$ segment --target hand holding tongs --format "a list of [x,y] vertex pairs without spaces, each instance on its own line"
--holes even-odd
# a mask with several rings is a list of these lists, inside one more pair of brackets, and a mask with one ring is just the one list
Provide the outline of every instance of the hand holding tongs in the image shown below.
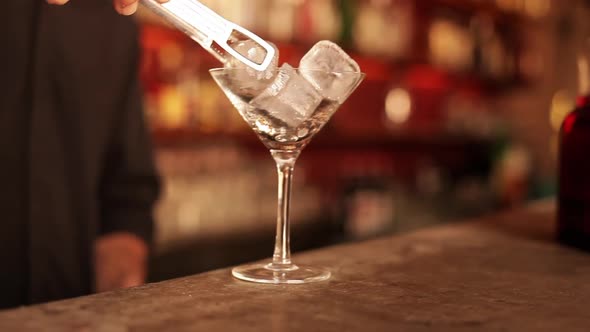
[[[275,49],[267,42],[250,31],[236,24],[225,19],[203,4],[196,0],[171,0],[165,3],[160,3],[154,0],[141,0],[144,5],[168,21],[189,36],[223,63],[228,62],[228,55],[233,57],[250,67],[258,71],[265,71],[271,63],[275,55]],[[267,51],[264,60],[260,63],[255,62],[241,54],[231,47],[231,43],[242,39],[250,39],[254,41]]]

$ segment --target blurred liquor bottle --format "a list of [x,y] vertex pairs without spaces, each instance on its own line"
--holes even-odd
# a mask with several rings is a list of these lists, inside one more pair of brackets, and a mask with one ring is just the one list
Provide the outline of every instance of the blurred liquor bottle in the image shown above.
[[402,59],[408,56],[410,49],[412,39],[413,27],[413,11],[412,2],[405,0],[383,0],[379,1],[367,1],[359,2],[356,9],[354,27],[352,32],[355,49],[363,53],[368,55],[394,59]]
[[578,57],[579,87],[579,94],[576,107],[563,121],[560,134],[559,186],[558,205],[558,238],[563,243],[590,251],[590,156],[588,152],[590,148],[590,39],[586,39],[584,49]]
[[293,42],[295,38],[296,32],[297,13],[300,3],[296,1],[288,0],[277,0],[269,2],[268,6],[267,18],[268,28],[267,34],[269,40],[285,42]]
[[335,0],[306,0],[301,2],[298,10],[297,23],[297,37],[298,41],[307,44],[311,44],[324,39],[338,42],[341,29],[342,23],[340,8]]
[[355,14],[356,10],[355,1],[351,0],[339,0],[339,4],[342,22],[341,25],[340,44],[345,47],[352,47],[353,43],[354,24],[355,20]]
[[470,28],[474,43],[474,51],[473,58],[475,70],[486,78],[499,81],[512,79],[514,75],[514,49],[509,48],[505,39],[504,41],[498,30],[499,23],[493,21],[491,17],[484,15],[476,15],[471,19]]

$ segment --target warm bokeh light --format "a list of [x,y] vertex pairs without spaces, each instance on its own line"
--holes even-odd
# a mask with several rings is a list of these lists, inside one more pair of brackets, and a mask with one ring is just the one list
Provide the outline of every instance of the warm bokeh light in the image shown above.
[[552,99],[550,114],[550,123],[552,127],[555,131],[559,131],[563,121],[569,112],[573,110],[575,106],[575,97],[569,92],[565,90],[558,90],[554,95]]
[[172,86],[164,86],[162,89],[158,103],[160,111],[161,109],[160,119],[165,126],[172,128],[180,127],[186,120],[186,99],[179,90]]
[[547,15],[551,8],[551,0],[524,0],[524,12],[528,15],[534,18],[541,18]]
[[519,12],[534,18],[541,18],[545,16],[550,13],[551,7],[551,0],[496,0],[496,5],[503,10],[515,12]]
[[590,67],[588,62],[588,58],[584,55],[579,57],[577,62],[578,66],[579,76],[578,74],[579,80],[579,85],[578,89],[579,95],[587,95],[590,91],[590,80],[589,73]]
[[448,20],[438,20],[432,24],[428,35],[431,61],[435,64],[442,67],[454,70],[463,70],[471,64],[473,59],[473,41],[467,30],[463,29],[456,24]]
[[406,122],[409,118],[411,114],[412,106],[412,101],[409,92],[401,88],[391,89],[386,98],[386,104],[385,102],[387,116],[390,121],[396,124],[401,124]]

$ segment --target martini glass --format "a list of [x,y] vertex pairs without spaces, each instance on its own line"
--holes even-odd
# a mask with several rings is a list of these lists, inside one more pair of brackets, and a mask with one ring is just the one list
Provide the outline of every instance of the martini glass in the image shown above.
[[[245,72],[249,69],[213,69],[209,72],[234,106],[268,149],[276,163],[278,175],[278,196],[277,223],[274,253],[271,261],[257,264],[252,264],[235,267],[232,271],[232,275],[239,279],[252,282],[272,284],[300,284],[326,280],[330,278],[331,272],[327,268],[312,266],[296,265],[291,260],[289,215],[292,179],[295,163],[301,152],[309,143],[315,134],[321,130],[335,112],[360,84],[365,75],[360,72],[327,72],[308,70],[304,72],[335,78],[346,84],[339,84],[340,88],[339,93],[340,97],[337,101],[324,99],[307,117],[296,122],[284,121],[273,116],[277,110],[259,108],[252,105],[253,96],[242,87],[251,86],[255,78]],[[297,74],[301,73],[304,69],[296,69]]]

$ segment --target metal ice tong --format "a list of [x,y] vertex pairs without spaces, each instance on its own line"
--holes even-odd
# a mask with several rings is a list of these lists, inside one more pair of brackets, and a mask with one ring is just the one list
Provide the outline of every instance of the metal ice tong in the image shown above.
[[[171,0],[165,3],[160,3],[155,0],[142,0],[143,5],[162,17],[174,26],[192,38],[224,64],[229,61],[229,57],[235,58],[246,65],[258,71],[263,71],[267,69],[271,63],[275,55],[275,50],[269,43],[250,31],[236,24],[225,19],[215,12],[197,0]],[[260,64],[239,53],[231,46],[234,41],[251,39],[267,51],[264,59]]]

